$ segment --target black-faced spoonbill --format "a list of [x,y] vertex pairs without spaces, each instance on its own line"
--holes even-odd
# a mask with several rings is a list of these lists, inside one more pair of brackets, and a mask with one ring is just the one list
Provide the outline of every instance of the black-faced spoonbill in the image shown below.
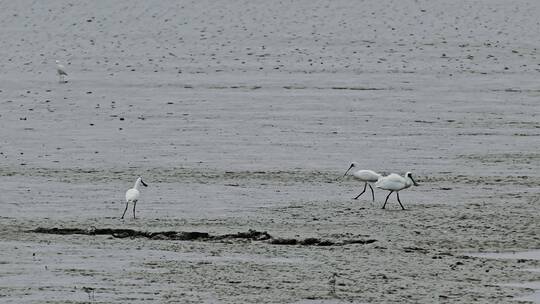
[[122,219],[123,219],[128,207],[129,203],[132,202],[133,204],[133,216],[135,220],[136,216],[135,218],[135,212],[136,204],[140,196],[140,193],[138,189],[139,185],[141,184],[146,187],[148,186],[142,179],[142,177],[138,177],[134,185],[134,187],[126,191],[125,198],[126,196],[126,206],[123,214],[121,218]]
[[[382,176],[379,174],[371,170],[355,170],[357,171],[353,171],[352,176],[353,175],[355,179],[359,180],[365,183],[363,191],[353,199],[358,199],[366,190],[367,185],[371,189],[372,195],[372,200],[375,201],[374,192],[373,187],[372,189],[371,183],[374,183],[378,181]],[[349,171],[353,168],[357,168],[359,167],[358,163],[354,162],[353,162],[343,176],[344,177],[346,176]]]
[[396,192],[397,199],[399,203],[403,210],[405,210],[400,200],[399,195],[399,191],[406,189],[413,185],[418,187],[418,185],[414,180],[411,172],[407,172],[404,177],[397,174],[393,173],[385,177],[383,177],[375,183],[376,187],[381,189],[391,191],[386,198],[385,202],[382,209],[384,209],[390,195],[394,192]]
[[63,65],[59,63],[59,60],[56,60],[57,73],[59,76],[59,82],[61,83],[65,83],[64,76],[67,76],[67,74]]

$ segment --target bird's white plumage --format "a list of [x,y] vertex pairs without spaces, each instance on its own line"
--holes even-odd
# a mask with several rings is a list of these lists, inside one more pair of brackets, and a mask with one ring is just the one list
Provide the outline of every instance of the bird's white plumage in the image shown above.
[[126,206],[123,214],[121,218],[123,219],[128,207],[129,203],[133,203],[133,216],[135,219],[135,208],[140,196],[140,193],[138,189],[141,184],[146,187],[147,185],[142,179],[142,177],[138,177],[133,187],[133,188],[127,190],[125,194],[126,202]]
[[138,201],[140,194],[139,190],[133,188],[128,190],[127,190],[125,195],[126,201],[127,202],[131,202]]
[[354,178],[362,182],[364,182],[364,188],[362,192],[353,199],[358,199],[366,190],[367,185],[370,189],[372,194],[372,198],[373,202],[375,199],[374,192],[372,187],[371,184],[375,182],[381,178],[382,176],[379,174],[371,170],[359,170],[359,164],[353,161],[349,168],[345,173],[343,176],[345,177],[350,170],[354,168],[353,172],[352,174]]
[[353,174],[354,178],[359,180],[361,181],[373,183],[378,181],[378,179],[382,177],[381,175],[371,170],[360,170],[353,172]]
[[405,209],[400,200],[399,195],[399,191],[408,188],[413,185],[418,186],[412,177],[412,172],[407,172],[404,177],[394,173],[391,174],[378,180],[375,184],[376,187],[382,189],[390,191],[386,198],[385,202],[383,205],[382,209],[385,209],[386,204],[390,195],[394,192],[396,192],[396,196],[399,203],[402,209],[405,210]]
[[67,73],[66,73],[64,65],[60,64],[58,60],[56,60],[57,73],[60,75],[67,75]]
[[58,73],[60,83],[65,83],[64,76],[68,76],[67,75],[65,68],[62,64],[61,65],[57,59],[56,61],[57,75]]
[[377,181],[378,179],[382,177],[381,175],[371,170],[356,169],[360,167],[359,166],[357,162],[353,162],[352,163],[347,171],[344,175],[345,177],[350,170],[354,168],[353,172],[352,174],[354,178],[363,182],[373,183]]
[[395,191],[399,191],[408,188],[412,185],[412,182],[409,178],[405,178],[397,174],[393,173],[385,177],[382,177],[380,180],[375,183],[375,187],[386,190]]

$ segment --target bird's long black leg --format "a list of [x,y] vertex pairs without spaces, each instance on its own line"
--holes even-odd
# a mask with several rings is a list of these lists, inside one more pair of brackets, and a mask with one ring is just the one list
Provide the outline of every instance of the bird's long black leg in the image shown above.
[[394,191],[390,191],[390,192],[387,196],[384,204],[383,205],[382,209],[385,209],[385,206],[388,200],[388,199],[390,196]]
[[358,199],[366,190],[366,188],[368,184],[366,182],[363,190],[359,195],[354,198],[354,199]]
[[135,214],[135,210],[137,201],[134,201],[133,212],[133,218],[135,219],[136,218]]
[[126,202],[126,206],[122,216],[121,219],[123,219],[126,212],[128,208],[128,202]]
[[405,209],[400,201],[399,194],[399,192],[396,192],[397,198],[398,201],[403,210],[405,210]]
[[371,190],[372,194],[372,201],[375,202],[374,191],[371,185],[369,184],[368,184]]

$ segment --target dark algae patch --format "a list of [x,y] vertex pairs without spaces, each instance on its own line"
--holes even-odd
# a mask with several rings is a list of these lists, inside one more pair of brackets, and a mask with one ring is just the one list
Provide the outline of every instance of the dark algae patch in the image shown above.
[[216,235],[212,235],[206,232],[167,231],[152,232],[129,229],[103,228],[92,228],[88,229],[76,228],[46,228],[40,227],[27,232],[34,233],[65,235],[71,235],[76,234],[93,236],[98,235],[109,235],[116,238],[145,238],[155,240],[197,241],[208,242],[242,241],[243,240],[263,242],[274,245],[290,245],[313,246],[341,246],[351,244],[369,244],[378,241],[374,239],[357,239],[339,240],[312,238],[299,239],[275,237],[266,232],[262,232],[250,229],[246,232],[239,232],[231,234]]

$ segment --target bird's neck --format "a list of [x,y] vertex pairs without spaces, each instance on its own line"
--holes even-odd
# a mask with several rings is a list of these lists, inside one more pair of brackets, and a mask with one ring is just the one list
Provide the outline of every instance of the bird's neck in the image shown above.
[[138,190],[139,186],[141,182],[141,178],[138,178],[135,183],[133,188],[137,190]]
[[411,178],[407,177],[405,178],[406,180],[406,184],[407,188],[413,185],[413,182]]

